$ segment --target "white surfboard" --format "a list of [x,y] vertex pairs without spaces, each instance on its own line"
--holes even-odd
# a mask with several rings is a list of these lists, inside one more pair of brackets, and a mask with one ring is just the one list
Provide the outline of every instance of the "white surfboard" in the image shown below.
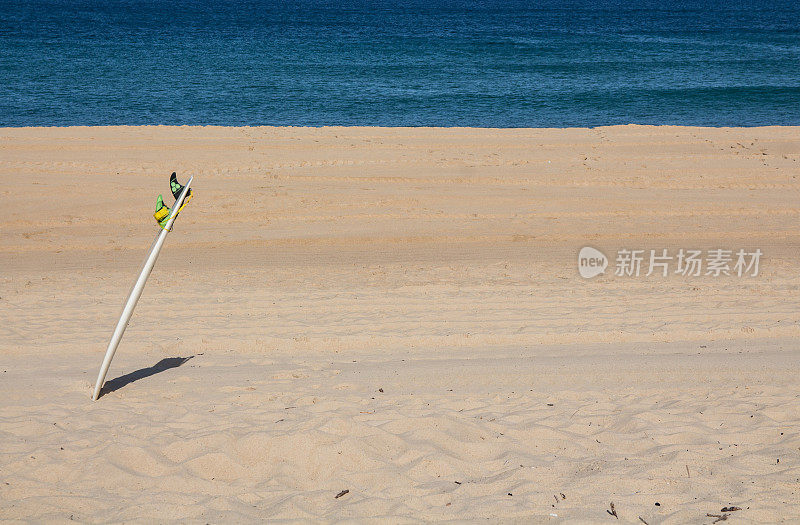
[[149,254],[135,283],[128,297],[109,344],[94,389],[93,400],[98,400],[107,373],[115,353],[132,315],[136,305],[142,293],[147,280],[152,270],[167,236],[189,192],[193,180],[191,176],[175,203],[165,224],[154,241]]

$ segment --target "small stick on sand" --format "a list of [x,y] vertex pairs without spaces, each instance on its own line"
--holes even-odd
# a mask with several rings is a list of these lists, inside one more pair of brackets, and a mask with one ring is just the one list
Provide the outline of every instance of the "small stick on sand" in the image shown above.
[[338,493],[335,497],[335,499],[337,499],[349,493],[349,491],[350,490],[346,489]]

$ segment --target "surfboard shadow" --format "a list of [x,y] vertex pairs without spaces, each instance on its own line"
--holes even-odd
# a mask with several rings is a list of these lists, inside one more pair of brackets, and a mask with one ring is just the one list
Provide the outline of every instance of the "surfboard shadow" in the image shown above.
[[114,392],[136,381],[140,380],[170,369],[179,367],[196,356],[192,355],[187,357],[173,357],[163,359],[154,365],[131,372],[108,381],[104,384],[98,397],[98,399],[109,393]]

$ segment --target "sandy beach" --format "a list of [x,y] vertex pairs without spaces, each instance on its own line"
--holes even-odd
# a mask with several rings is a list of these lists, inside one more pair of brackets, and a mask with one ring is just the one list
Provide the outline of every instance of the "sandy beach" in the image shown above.
[[[437,520],[537,523],[710,523],[726,514],[728,523],[800,522],[800,127],[720,128],[619,126],[589,129],[112,127],[0,128],[0,520],[47,522],[255,522],[263,519],[409,522]],[[105,394],[95,403],[90,399],[94,380],[127,292],[158,229],[151,212],[172,171],[195,176],[194,195],[168,239],[111,367]],[[763,251],[757,276],[655,274],[615,275],[615,257],[624,249],[677,253],[682,249]],[[605,274],[586,280],[579,275],[577,256],[583,246],[595,247],[610,259]]]

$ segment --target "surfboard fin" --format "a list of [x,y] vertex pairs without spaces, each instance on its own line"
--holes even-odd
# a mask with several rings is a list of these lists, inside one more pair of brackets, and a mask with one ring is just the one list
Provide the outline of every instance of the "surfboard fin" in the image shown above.
[[[170,216],[171,208],[164,203],[162,195],[159,195],[157,200],[156,209],[154,213],[154,217],[161,227],[165,228]],[[179,183],[175,172],[173,172],[170,177],[170,188],[173,195],[177,201],[185,187]],[[183,208],[192,198],[192,191],[190,187],[180,209],[175,211],[175,216],[177,216]]]
[[[180,184],[177,180],[176,172],[172,172],[170,179],[170,183],[171,191],[175,199],[177,200],[184,188],[184,186]],[[191,196],[191,188],[187,194],[187,198]]]
[[159,194],[156,205],[156,209],[154,213],[154,217],[161,227],[164,227],[169,216],[171,210],[168,206],[164,204],[162,195]]

